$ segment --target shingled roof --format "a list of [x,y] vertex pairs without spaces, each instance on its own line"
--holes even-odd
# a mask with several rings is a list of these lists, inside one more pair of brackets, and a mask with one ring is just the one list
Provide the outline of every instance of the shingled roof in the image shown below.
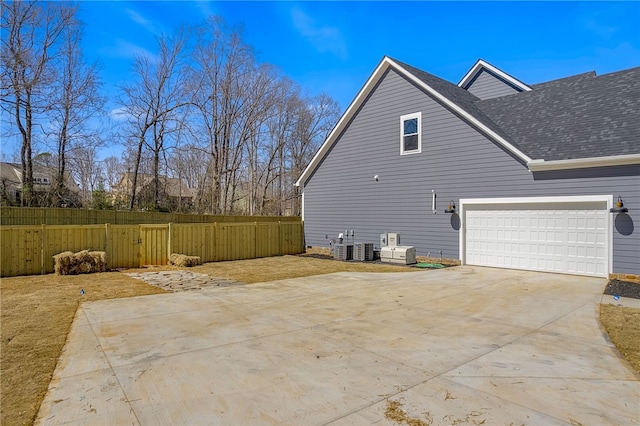
[[481,100],[465,90],[454,84],[396,60],[400,66],[462,108],[476,119],[533,159],[542,159],[546,161],[580,159],[640,153],[640,67],[599,76],[591,72],[530,86],[533,90],[485,100]]
[[[640,67],[599,76],[592,72],[525,87],[523,92],[482,100],[464,88],[409,65],[385,56],[352,102],[294,185],[304,185],[371,93],[389,70],[393,69],[455,114],[494,141],[533,171],[554,170],[640,164]],[[497,69],[484,61],[478,61],[472,70],[477,70],[478,65]],[[522,82],[498,70],[512,81]]]
[[640,67],[599,76],[593,72],[534,85],[531,91],[477,102],[477,106],[511,138],[512,142],[520,147],[533,158],[541,158],[547,161],[632,154],[640,153]]

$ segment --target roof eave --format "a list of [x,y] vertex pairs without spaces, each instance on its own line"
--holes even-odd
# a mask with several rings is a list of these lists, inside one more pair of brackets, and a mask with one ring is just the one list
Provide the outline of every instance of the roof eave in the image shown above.
[[585,158],[564,160],[557,160],[547,161],[538,159],[530,161],[527,165],[530,171],[534,172],[545,171],[564,170],[588,168],[601,167],[618,166],[633,165],[640,164],[640,154],[629,154],[623,155]]

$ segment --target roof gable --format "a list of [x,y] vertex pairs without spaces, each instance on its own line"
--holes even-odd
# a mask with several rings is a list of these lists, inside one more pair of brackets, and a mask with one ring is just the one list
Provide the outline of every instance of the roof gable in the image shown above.
[[485,75],[490,75],[496,80],[518,92],[523,92],[532,90],[533,89],[517,79],[485,61],[479,59],[461,80],[458,84],[459,87],[469,91],[480,76]]
[[[393,70],[508,152],[532,171],[553,170],[635,164],[640,164],[640,68],[595,77],[595,73],[588,73],[540,84],[530,87],[480,59],[458,85],[453,84],[409,65],[385,56],[368,79],[295,184],[299,186],[305,184],[330,150],[389,69]],[[480,72],[489,70],[523,91],[512,95],[482,100],[463,88]]]
[[300,177],[295,185],[300,186],[310,177],[315,169],[339,138],[361,106],[365,103],[368,96],[389,69],[391,68],[406,78],[471,125],[493,140],[526,164],[533,160],[516,146],[508,141],[506,137],[494,123],[479,109],[474,105],[478,98],[453,84],[409,65],[385,56],[356,96]]

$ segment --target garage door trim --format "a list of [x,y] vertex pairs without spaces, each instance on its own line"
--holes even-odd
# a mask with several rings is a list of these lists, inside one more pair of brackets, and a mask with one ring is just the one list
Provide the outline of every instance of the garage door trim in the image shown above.
[[[460,199],[459,204],[459,215],[461,222],[461,231],[459,234],[459,245],[461,264],[467,264],[466,241],[466,211],[472,209],[484,206],[491,207],[495,207],[501,205],[532,205],[532,209],[537,205],[547,204],[557,205],[559,209],[570,204],[579,203],[605,203],[607,211],[613,206],[613,195],[589,195],[585,196],[567,196],[533,197],[494,198]],[[607,214],[606,228],[607,228],[607,266],[606,276],[613,270],[613,242],[612,215]]]

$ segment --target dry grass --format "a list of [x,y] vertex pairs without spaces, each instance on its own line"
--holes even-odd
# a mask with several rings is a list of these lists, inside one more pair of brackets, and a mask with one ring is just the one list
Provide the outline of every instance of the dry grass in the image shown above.
[[640,373],[640,309],[616,306],[609,304],[602,304],[600,308],[600,321],[608,334],[610,339],[615,345],[618,350],[637,372]]
[[[64,276],[48,275],[4,278],[0,280],[1,314],[1,350],[0,373],[1,407],[0,424],[13,425],[32,425],[45,394],[80,301],[97,300],[163,293],[164,291],[140,281],[116,272],[89,275]],[[84,296],[80,294],[82,288],[85,292]]]
[[417,417],[412,417],[407,414],[407,412],[402,409],[402,403],[399,401],[387,400],[387,406],[385,412],[385,418],[394,422],[398,424],[406,424],[409,426],[430,426],[433,422],[433,421],[429,413],[425,413],[425,421]]

